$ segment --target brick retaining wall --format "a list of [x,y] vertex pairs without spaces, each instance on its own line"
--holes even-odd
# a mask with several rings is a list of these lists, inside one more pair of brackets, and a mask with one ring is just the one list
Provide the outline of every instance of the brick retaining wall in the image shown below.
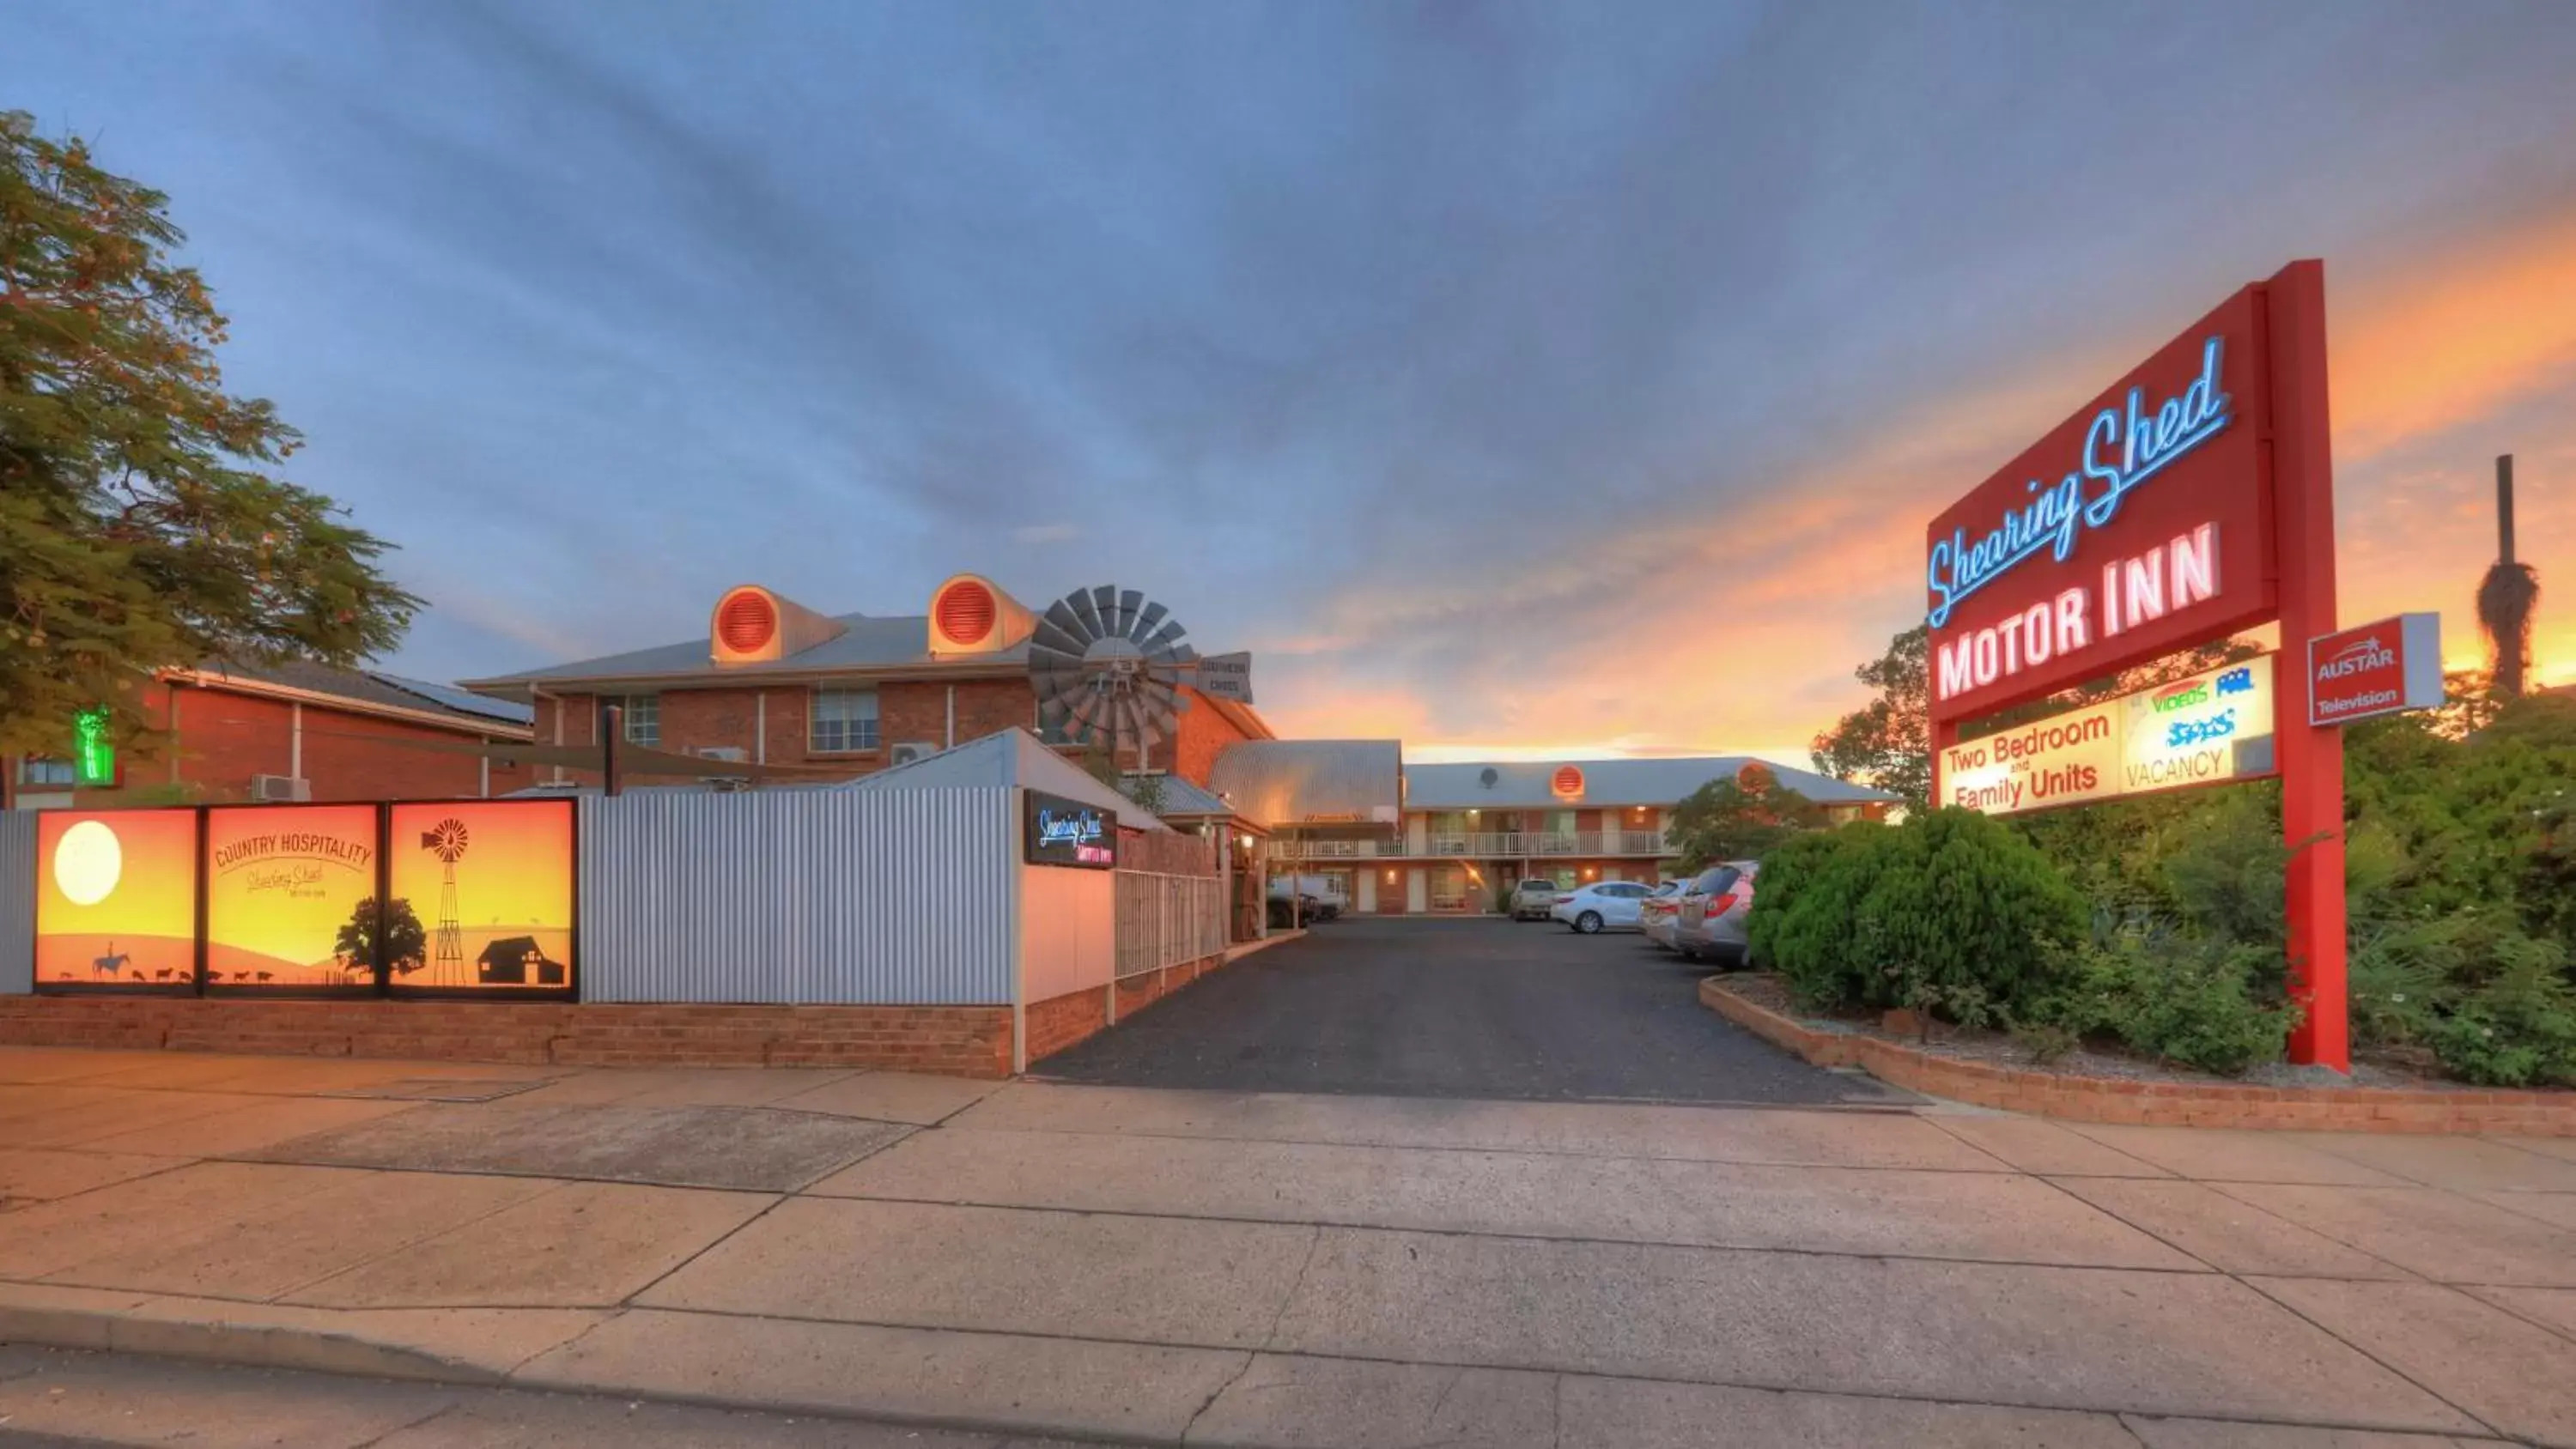
[[1028,1062],[1032,1064],[1067,1049],[1108,1028],[1109,993],[1115,992],[1117,1021],[1122,1021],[1226,964],[1227,957],[1210,957],[1130,977],[1106,987],[1089,988],[1027,1005]]
[[201,998],[0,996],[0,1044],[579,1065],[832,1066],[867,1067],[992,1078],[1009,1075],[1011,1012],[1007,1006],[662,1005],[355,1000],[265,1001]]
[[2576,1136],[2576,1093],[2508,1090],[2403,1090],[2360,1088],[2272,1088],[2226,1083],[2163,1082],[2073,1076],[1950,1058],[1867,1035],[1814,1029],[1726,989],[1717,976],[1701,982],[1700,1000],[1719,1015],[1821,1067],[1859,1067],[1891,1085],[1975,1105],[2096,1123],[2332,1131]]

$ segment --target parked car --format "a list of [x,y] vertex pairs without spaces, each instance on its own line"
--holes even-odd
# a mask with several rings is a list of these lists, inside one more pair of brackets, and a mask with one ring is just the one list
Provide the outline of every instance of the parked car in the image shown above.
[[1308,923],[1333,920],[1345,911],[1348,903],[1332,878],[1322,875],[1306,874],[1293,877],[1273,875],[1268,882],[1267,893],[1273,915],[1286,920],[1293,899],[1297,904],[1297,913],[1300,919]]
[[1553,880],[1533,877],[1520,880],[1513,889],[1508,905],[1510,916],[1515,921],[1548,919],[1557,895],[1557,888]]
[[1291,895],[1283,891],[1275,891],[1269,897],[1266,905],[1268,922],[1274,928],[1288,928],[1294,926],[1310,926],[1333,919],[1337,912],[1325,899],[1309,894]]
[[1681,894],[1688,882],[1679,880],[1667,880],[1658,884],[1641,903],[1640,928],[1651,944],[1667,950],[1675,949],[1674,934]]
[[1757,861],[1732,861],[1709,867],[1691,881],[1678,898],[1673,947],[1688,959],[1716,959],[1731,966],[1743,963],[1747,942],[1745,924],[1753,897]]
[[1640,923],[1640,910],[1649,893],[1649,887],[1638,882],[1611,881],[1591,883],[1557,897],[1551,908],[1550,917],[1585,935],[1604,931],[1637,929]]

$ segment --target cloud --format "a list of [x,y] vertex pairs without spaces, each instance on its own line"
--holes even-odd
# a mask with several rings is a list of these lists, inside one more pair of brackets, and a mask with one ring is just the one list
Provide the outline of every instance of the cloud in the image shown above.
[[2021,11],[1635,2],[1603,16],[1518,7],[1190,6],[1151,19],[1056,6],[846,7],[347,6],[316,0],[180,12],[142,26],[70,0],[11,17],[26,105],[105,130],[108,162],[166,190],[234,324],[228,367],[312,437],[294,472],[406,547],[397,564],[437,606],[397,663],[422,676],[474,675],[693,636],[721,588],[751,578],[827,611],[912,612],[949,573],[981,571],[1028,600],[1114,578],[1169,604],[1203,650],[1256,649],[1263,711],[1288,734],[1397,734],[1418,745],[1646,750],[1796,745],[1859,699],[1849,672],[1918,614],[1923,521],[2205,307],[2295,255],[2329,258],[2347,612],[2438,604],[2457,612],[2492,546],[2482,478],[2494,452],[2525,458],[2525,544],[2544,574],[2543,661],[2576,653],[2548,581],[2575,577],[2569,365],[2576,331],[2576,8],[2330,0],[2097,7],[2037,26]]

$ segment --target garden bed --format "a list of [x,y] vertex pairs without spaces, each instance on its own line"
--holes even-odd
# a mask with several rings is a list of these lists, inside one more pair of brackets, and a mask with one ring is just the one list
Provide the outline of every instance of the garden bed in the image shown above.
[[2490,1090],[2413,1074],[2392,1063],[2358,1064],[2351,1080],[2315,1070],[2273,1066],[2247,1078],[2222,1078],[2124,1054],[2078,1049],[2043,1065],[2008,1035],[1938,1026],[1931,1042],[1886,1032],[1874,1015],[1833,1017],[1799,1011],[1775,975],[1711,976],[1699,988],[1702,1002],[1728,1019],[1820,1066],[1856,1066],[1896,1086],[1984,1106],[2092,1122],[2348,1131],[2471,1133],[2576,1136],[2576,1092],[2557,1090]]

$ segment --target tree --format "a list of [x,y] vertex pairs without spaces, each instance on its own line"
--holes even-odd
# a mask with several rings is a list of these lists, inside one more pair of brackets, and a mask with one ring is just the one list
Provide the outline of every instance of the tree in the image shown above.
[[1814,739],[1810,754],[1818,771],[1839,779],[1856,780],[1897,795],[1911,812],[1928,808],[1931,783],[1928,654],[1928,627],[1919,625],[1893,637],[1885,655],[1855,669],[1855,677],[1879,696]]
[[419,603],[376,569],[386,543],[344,522],[333,500],[267,474],[301,443],[268,401],[227,396],[214,354],[229,326],[199,273],[170,260],[184,236],[165,214],[165,195],[97,167],[85,142],[46,140],[26,113],[0,111],[0,702],[0,751],[63,752],[78,711],[106,705],[118,738],[141,734],[137,682],[157,668],[306,657],[344,666],[393,647]]
[[[382,913],[382,939],[387,967],[397,974],[408,974],[421,968],[427,957],[427,934],[420,919],[407,898],[393,898]],[[333,950],[345,971],[372,971],[376,956],[380,920],[376,898],[368,897],[357,904],[349,920],[339,926]]]
[[1697,871],[1717,861],[1753,859],[1800,831],[1820,828],[1827,823],[1822,809],[1796,791],[1780,784],[1772,771],[1750,764],[1736,776],[1709,781],[1674,807],[1667,840],[1680,854],[1686,871]]

